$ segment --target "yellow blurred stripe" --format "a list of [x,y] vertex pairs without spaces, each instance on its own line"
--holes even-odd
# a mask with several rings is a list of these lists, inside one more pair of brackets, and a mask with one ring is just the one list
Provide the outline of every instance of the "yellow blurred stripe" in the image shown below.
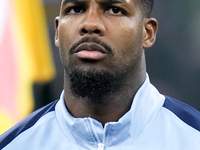
[[15,123],[11,118],[11,117],[6,114],[8,113],[3,112],[0,108],[0,120],[1,118],[0,127],[0,134],[1,134],[5,131],[11,127],[13,127],[11,126]]
[[[51,52],[50,43],[47,30],[46,19],[43,4],[40,0],[13,0],[15,5],[15,13],[12,13],[17,16],[13,18],[16,18],[15,22],[17,22],[17,27],[15,26],[17,29],[14,30],[18,32],[16,35],[19,36],[21,33],[21,37],[16,39],[21,40],[17,42],[23,46],[24,45],[26,49],[20,49],[20,56],[23,60],[19,59],[21,60],[20,67],[23,66],[28,69],[32,71],[31,72],[26,74],[31,74],[32,77],[35,81],[40,82],[48,81],[52,79],[55,73],[55,68],[54,70]],[[26,57],[21,57],[21,53],[26,53]]]
[[16,53],[18,60],[18,106],[19,115],[23,118],[29,114],[33,109],[34,103],[33,99],[32,86],[34,82],[48,82],[54,77],[55,73],[55,69],[53,64],[53,60],[51,52],[50,43],[47,30],[47,27],[43,4],[40,0],[13,0],[14,7],[13,14],[14,15],[13,20],[13,30],[16,36],[16,47],[17,51]]

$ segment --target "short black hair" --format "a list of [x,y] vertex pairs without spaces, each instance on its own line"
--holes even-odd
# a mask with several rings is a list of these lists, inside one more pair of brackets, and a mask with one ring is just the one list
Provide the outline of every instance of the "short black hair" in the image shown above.
[[153,8],[154,0],[139,0],[144,12],[143,14],[145,15],[143,16],[148,18],[152,15],[151,14]]

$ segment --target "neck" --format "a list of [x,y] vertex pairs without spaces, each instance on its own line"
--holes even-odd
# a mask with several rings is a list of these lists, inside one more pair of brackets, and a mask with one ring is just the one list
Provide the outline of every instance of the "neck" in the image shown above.
[[134,74],[126,75],[118,84],[118,90],[113,91],[106,96],[104,100],[100,103],[92,103],[91,100],[87,100],[87,98],[81,98],[77,96],[73,95],[73,94],[70,88],[70,82],[68,77],[65,72],[65,80],[64,84],[65,96],[65,103],[68,110],[74,118],[79,118],[90,117],[95,119],[102,123],[103,127],[106,124],[104,123],[118,121],[125,113],[129,111],[135,94],[140,87],[144,81],[146,77],[146,69],[143,67],[141,67],[140,71],[135,71],[138,73]]
[[127,112],[128,112],[130,108],[135,94],[144,81],[146,79],[145,78],[144,74],[142,78],[137,80],[138,82],[133,85],[135,85],[133,88],[130,84],[130,81],[125,85],[122,87],[127,87],[129,88],[120,89],[120,91],[110,94],[103,103],[97,104],[91,103],[84,99],[77,97],[74,96],[71,91],[66,85],[70,85],[69,84],[65,84],[65,103],[68,110],[71,114],[73,117],[78,118],[90,117],[95,119],[102,123],[103,127],[104,126],[106,122],[110,122],[117,121]]

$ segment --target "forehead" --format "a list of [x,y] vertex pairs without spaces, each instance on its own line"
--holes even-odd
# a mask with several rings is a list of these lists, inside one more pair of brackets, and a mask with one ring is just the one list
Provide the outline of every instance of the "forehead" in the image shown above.
[[130,4],[138,4],[138,0],[62,0],[61,3],[62,6],[67,4],[68,3],[84,2],[88,3],[92,1],[94,1],[98,3],[118,3],[125,4],[123,3]]

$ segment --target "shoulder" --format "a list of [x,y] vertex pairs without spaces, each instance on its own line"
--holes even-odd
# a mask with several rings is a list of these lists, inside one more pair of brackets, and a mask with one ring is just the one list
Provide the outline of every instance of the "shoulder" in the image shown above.
[[163,107],[167,109],[173,113],[175,115],[181,120],[190,126],[194,128],[200,132],[200,112],[194,108],[189,105],[186,104],[182,102],[168,96],[165,96],[165,101]]
[[28,116],[17,124],[7,131],[1,135],[0,136],[0,149],[1,149],[11,142],[14,139],[19,135],[30,128],[40,119],[47,114],[53,111],[55,111],[55,107],[58,101],[59,100],[55,101],[54,101],[47,105],[35,111]]

